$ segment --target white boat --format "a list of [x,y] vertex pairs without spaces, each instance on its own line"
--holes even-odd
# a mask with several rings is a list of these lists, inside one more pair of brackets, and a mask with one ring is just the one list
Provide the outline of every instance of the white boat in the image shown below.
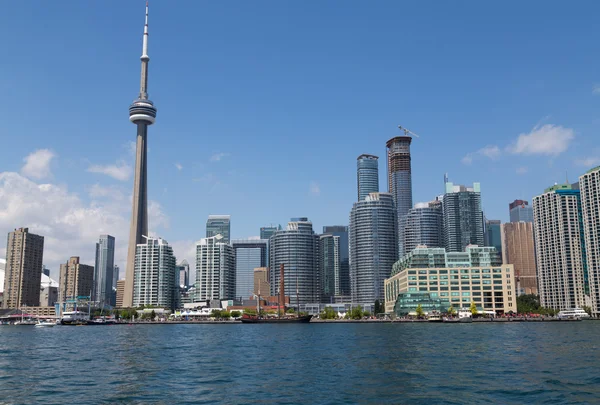
[[582,309],[580,308],[574,308],[572,309],[567,309],[560,311],[557,315],[559,319],[590,319],[590,315]]
[[35,324],[35,327],[52,327],[56,325],[56,322],[51,321],[47,320],[41,321],[39,319],[37,324]]
[[67,312],[63,312],[61,320],[61,324],[65,325],[86,324],[89,318],[89,314],[85,312],[81,311],[71,311]]

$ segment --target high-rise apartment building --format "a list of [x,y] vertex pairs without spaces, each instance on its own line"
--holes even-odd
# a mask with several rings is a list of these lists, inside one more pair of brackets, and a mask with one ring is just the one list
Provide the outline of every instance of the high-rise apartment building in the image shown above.
[[80,257],[73,256],[65,263],[60,265],[59,292],[60,302],[64,302],[69,299],[76,299],[79,297],[89,297],[93,294],[94,278],[94,267],[80,263]]
[[179,276],[179,285],[184,287],[185,288],[189,287],[190,267],[188,261],[184,259],[176,266],[176,271],[178,272]]
[[131,307],[133,300],[135,259],[138,244],[145,243],[144,236],[148,234],[147,173],[147,141],[148,127],[155,122],[157,110],[153,103],[148,97],[148,67],[149,63],[148,48],[148,6],[146,2],[146,10],[143,40],[143,48],[141,58],[141,75],[139,96],[129,107],[129,119],[137,127],[135,168],[132,204],[132,215],[129,238],[125,277],[126,281],[123,300],[126,307]]
[[387,150],[388,182],[388,192],[392,194],[396,210],[397,224],[396,229],[398,248],[398,257],[404,256],[405,249],[403,245],[403,239],[399,236],[403,234],[403,229],[404,217],[413,206],[412,193],[412,183],[411,162],[410,147],[412,139],[410,136],[399,136],[388,140],[386,144]]
[[292,218],[285,230],[278,231],[270,240],[270,269],[272,296],[277,295],[280,278],[280,265],[284,264],[284,273],[285,295],[290,297],[291,305],[297,308],[298,304],[317,303],[320,299],[319,258],[318,250],[319,236],[314,233],[312,224],[306,217]]
[[120,269],[118,265],[115,265],[113,269],[113,289],[116,290],[117,286],[117,281],[120,280]]
[[224,241],[223,235],[219,233],[215,236],[201,239],[196,246],[196,280],[195,301],[220,300],[231,300],[235,299],[236,288],[235,257],[235,253],[233,247]]
[[351,296],[350,279],[349,250],[349,245],[348,226],[341,225],[323,226],[323,235],[331,235],[339,237],[339,260],[340,264],[339,275],[336,279],[335,286],[336,284],[335,296]]
[[117,281],[116,292],[116,307],[119,308],[123,308],[123,300],[125,285],[125,280],[123,279]]
[[7,242],[3,300],[3,308],[7,308],[12,309],[24,306],[38,306],[40,302],[40,289],[43,260],[44,237],[30,233],[28,228],[19,228],[8,234]]
[[517,294],[538,294],[538,287],[535,257],[535,250],[533,234],[533,222],[511,222],[502,224],[502,230],[503,262],[506,264],[512,264],[514,267]]
[[362,154],[357,159],[357,181],[358,201],[362,201],[368,194],[375,192],[379,192],[378,160],[377,156],[366,154]]
[[600,315],[600,165],[588,171],[579,178],[579,185],[581,196],[581,200],[585,246],[586,263],[589,274],[589,278],[591,302],[592,314],[596,316]]
[[329,235],[321,235],[319,241],[319,272],[320,288],[321,302],[331,302],[334,296],[339,295],[335,293],[340,290],[339,284],[340,276],[340,240],[339,236]]
[[383,302],[384,294],[383,286],[385,278],[389,277],[393,265],[398,257],[396,226],[396,212],[392,195],[388,193],[371,193],[363,201],[355,202],[350,215],[349,235],[351,294],[353,303],[373,303],[377,300]]
[[533,198],[534,222],[534,235],[539,292],[541,305],[558,310],[581,307],[589,304],[589,290],[585,251],[585,247],[580,196],[580,190],[574,188],[568,183],[547,188],[544,193]]
[[254,268],[260,268],[267,267],[267,252],[268,240],[234,240],[232,243],[235,255],[236,290],[235,297],[240,300],[249,298],[252,295],[254,286]]
[[502,252],[502,243],[501,220],[491,220],[485,219],[484,246],[492,246],[496,248],[498,252]]
[[209,215],[206,225],[206,237],[209,238],[219,235],[222,235],[221,243],[230,243],[230,215]]
[[472,244],[480,246],[484,246],[484,235],[483,216],[481,203],[480,184],[475,182],[471,188],[460,185],[455,185],[451,182],[445,182],[445,193],[443,199],[444,244],[447,252],[460,252],[465,250],[466,246]]
[[428,203],[418,203],[410,210],[403,220],[402,234],[398,236],[404,239],[403,244],[408,253],[418,246],[423,245],[429,247],[444,247],[443,228],[443,214],[441,202],[436,200]]
[[268,267],[262,267],[254,269],[254,277],[253,294],[259,295],[262,297],[269,296],[270,294],[271,286],[270,288]]
[[150,305],[175,310],[179,305],[179,278],[176,268],[176,258],[173,253],[173,250],[166,240],[159,238],[146,237],[146,243],[137,245],[135,265],[134,290],[133,306],[138,307],[142,305]]
[[101,235],[96,246],[94,283],[94,288],[92,296],[92,300],[96,302],[100,305],[115,305],[113,291],[113,282],[115,243],[115,237],[108,235]]
[[510,222],[533,222],[533,207],[529,205],[528,201],[522,200],[515,200],[509,204]]
[[270,265],[269,261],[270,259],[269,249],[270,243],[270,239],[278,230],[282,230],[281,224],[276,226],[270,225],[272,226],[265,227],[261,227],[260,230],[260,239],[265,240],[267,240],[267,262],[266,266],[269,267]]

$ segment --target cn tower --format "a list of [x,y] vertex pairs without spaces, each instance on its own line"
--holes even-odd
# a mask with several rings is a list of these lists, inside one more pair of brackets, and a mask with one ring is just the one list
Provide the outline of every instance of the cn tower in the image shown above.
[[154,124],[157,111],[152,101],[148,100],[148,66],[149,62],[148,49],[148,4],[146,1],[146,9],[143,39],[143,49],[141,57],[141,71],[140,92],[138,98],[129,106],[129,120],[137,126],[136,159],[133,195],[133,204],[125,278],[125,288],[123,298],[123,307],[131,307],[133,303],[134,277],[134,267],[137,244],[144,243],[143,237],[148,235],[147,181],[147,134],[148,126]]

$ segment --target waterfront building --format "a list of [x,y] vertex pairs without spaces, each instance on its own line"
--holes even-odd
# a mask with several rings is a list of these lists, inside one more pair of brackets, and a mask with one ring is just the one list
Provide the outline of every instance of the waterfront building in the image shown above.
[[585,258],[589,275],[592,315],[596,316],[600,316],[600,165],[588,171],[579,178],[579,186],[581,194],[581,202],[583,217],[583,224],[585,244]]
[[48,276],[42,272],[41,278],[40,289],[40,302],[39,307],[45,307],[54,306],[59,300],[59,283]]
[[206,225],[206,237],[209,238],[219,235],[222,235],[221,243],[230,243],[230,215],[209,215]]
[[179,276],[179,282],[180,288],[182,285],[184,289],[189,287],[189,283],[190,267],[188,261],[184,259],[177,265],[176,270],[178,272]]
[[196,280],[195,301],[220,300],[234,300],[236,291],[235,254],[233,247],[224,241],[224,238],[220,233],[215,236],[201,239],[196,246]]
[[366,154],[362,154],[357,159],[357,183],[358,201],[362,201],[368,194],[375,192],[379,192],[378,160],[377,156]]
[[136,147],[136,154],[134,178],[132,215],[129,238],[125,277],[126,281],[123,300],[123,304],[127,307],[131,307],[133,302],[135,263],[137,248],[138,244],[145,244],[144,236],[148,235],[147,168],[147,141],[148,127],[155,122],[157,110],[153,103],[148,97],[148,65],[150,59],[148,55],[148,4],[146,4],[145,20],[141,61],[141,70],[140,91],[138,97],[129,107],[129,120],[137,126]]
[[271,291],[273,296],[277,296],[280,283],[280,264],[284,265],[285,296],[289,296],[292,306],[296,307],[300,304],[320,302],[319,257],[318,251],[319,236],[314,233],[312,223],[305,217],[300,218],[292,218],[285,229],[277,232],[270,238],[270,267]]
[[484,235],[483,216],[481,202],[480,183],[474,183],[472,188],[459,185],[455,185],[451,182],[445,182],[445,193],[443,197],[443,213],[444,243],[445,247],[448,252],[460,252],[465,250],[466,246],[472,244],[480,246],[484,246]]
[[424,314],[428,314],[434,311],[441,313],[446,311],[450,306],[450,301],[448,297],[443,298],[433,298],[429,292],[411,292],[409,293],[399,293],[395,302],[393,309],[393,314],[400,317],[405,317],[409,315],[415,316],[418,307],[420,306],[424,313]]
[[533,232],[533,222],[511,222],[502,224],[502,230],[503,262],[514,266],[517,294],[538,294],[538,285],[535,258],[535,250]]
[[443,223],[442,206],[440,201],[436,200],[428,203],[418,203],[410,210],[403,220],[402,233],[400,237],[404,239],[403,244],[407,252],[411,251],[421,244],[430,247],[444,247],[443,230]]
[[20,228],[8,233],[7,241],[3,299],[3,308],[8,309],[18,309],[24,306],[39,306],[40,298],[40,287],[43,262],[44,237],[30,233],[28,228]]
[[269,281],[269,272],[267,267],[260,267],[254,269],[253,290],[253,294],[259,295],[262,297],[269,296],[271,288]]
[[[319,272],[320,288],[321,302],[331,302],[332,298],[336,295],[336,290],[339,290],[340,270],[340,240],[339,236],[329,235],[321,235],[319,238]],[[336,281],[338,285],[336,289]]]
[[116,290],[117,286],[117,281],[120,280],[120,269],[118,265],[114,265],[113,272],[113,278],[112,285],[114,290]]
[[[442,248],[418,248],[396,263],[393,268],[391,277],[385,280],[385,303],[386,313],[392,313],[401,293],[429,293],[432,299],[449,300],[450,304],[457,309],[470,306],[471,302],[475,302],[476,306],[481,309],[495,312],[499,314],[517,311],[514,272],[513,265],[502,264],[499,254],[493,247],[485,247],[469,246],[466,252],[447,252]],[[461,263],[450,259],[465,253],[469,255],[467,261],[463,258]],[[482,254],[488,257],[481,259]]]
[[528,201],[517,199],[510,203],[509,206],[510,222],[533,222],[533,207],[529,205]]
[[335,297],[347,297],[351,295],[350,280],[349,249],[349,243],[348,226],[341,225],[323,226],[323,235],[328,235],[337,236],[339,239],[339,256],[340,268],[336,276],[335,285]]
[[117,281],[116,290],[116,307],[119,308],[123,308],[123,299],[125,287],[125,280],[123,279]]
[[179,305],[179,276],[176,270],[176,258],[173,253],[173,250],[166,240],[160,238],[146,237],[146,243],[138,244],[136,252],[134,283],[134,290],[133,307],[145,306],[150,305],[157,307],[176,309]]
[[257,268],[267,267],[267,252],[268,240],[233,240],[232,245],[235,256],[235,280],[236,286],[235,299],[241,300],[245,298],[249,298],[253,292],[254,284],[254,269]]
[[580,195],[580,191],[569,184],[561,184],[547,188],[544,193],[533,198],[534,222],[534,235],[538,281],[540,300],[542,306],[559,310],[582,307],[589,304],[589,289],[586,263]]
[[490,220],[486,219],[485,222],[484,245],[489,246],[495,247],[498,252],[502,252],[502,243],[501,220]]
[[397,222],[396,231],[398,247],[397,257],[402,257],[405,252],[402,239],[403,229],[404,217],[413,206],[412,193],[412,185],[411,162],[410,148],[412,137],[408,136],[399,136],[388,140],[386,144],[387,152],[388,180],[388,192],[392,194],[396,212],[396,218]]
[[4,287],[5,273],[6,265],[6,261],[4,258],[0,258],[0,308],[3,308],[3,301]]
[[352,302],[361,303],[373,303],[377,300],[383,301],[384,296],[383,286],[385,278],[389,277],[393,265],[398,258],[397,253],[396,212],[392,195],[388,193],[371,193],[362,201],[354,203],[350,216],[349,234],[351,294]]
[[94,288],[92,296],[92,300],[101,306],[106,305],[115,306],[113,291],[113,282],[115,243],[115,237],[108,235],[101,235],[98,243],[96,243],[95,267],[94,282]]
[[94,272],[94,267],[80,263],[80,258],[76,256],[72,256],[66,263],[60,265],[59,288],[59,301],[64,302],[67,300],[74,300],[83,297],[91,298],[93,290]]

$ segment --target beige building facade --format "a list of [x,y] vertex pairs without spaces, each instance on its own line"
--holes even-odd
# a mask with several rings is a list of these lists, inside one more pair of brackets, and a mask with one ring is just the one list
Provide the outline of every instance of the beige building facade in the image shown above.
[[75,299],[79,296],[90,296],[93,288],[94,267],[80,263],[80,257],[71,257],[68,262],[60,265],[60,277],[59,282],[60,302],[64,302],[69,299]]
[[503,248],[502,257],[505,264],[513,264],[516,283],[516,288],[518,295],[525,294],[538,294],[538,288],[533,231],[533,223],[529,222],[511,222],[502,224],[502,244]]
[[254,269],[254,288],[253,292],[256,294],[260,294],[262,297],[266,297],[270,295],[270,287],[268,269],[267,267],[260,267]]
[[44,241],[44,237],[30,233],[28,228],[20,228],[8,233],[6,255],[6,266],[4,284],[3,308],[9,309],[20,308],[23,306],[39,306],[43,257]]
[[122,308],[123,306],[123,300],[125,288],[125,280],[123,279],[121,280],[117,280],[116,287],[116,307],[118,308]]

